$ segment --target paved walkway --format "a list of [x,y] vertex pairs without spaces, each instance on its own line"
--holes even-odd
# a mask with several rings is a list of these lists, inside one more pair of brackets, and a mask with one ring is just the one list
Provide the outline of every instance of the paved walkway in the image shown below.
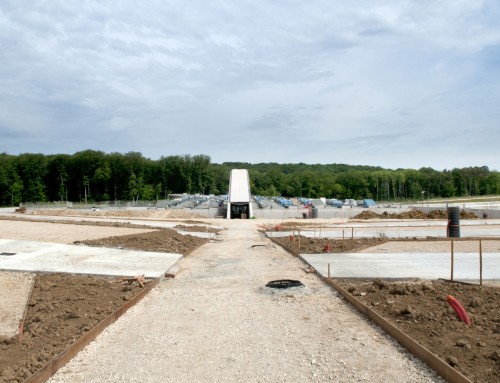
[[[181,271],[175,279],[164,281],[104,332],[51,379],[51,383],[73,382],[337,382],[442,382],[438,377],[350,307],[330,288],[315,275],[304,273],[304,264],[258,233],[253,221],[228,222],[229,229],[220,235],[220,240],[208,243],[180,261]],[[277,279],[300,279],[306,287],[284,290],[276,290],[265,287],[266,282]]]

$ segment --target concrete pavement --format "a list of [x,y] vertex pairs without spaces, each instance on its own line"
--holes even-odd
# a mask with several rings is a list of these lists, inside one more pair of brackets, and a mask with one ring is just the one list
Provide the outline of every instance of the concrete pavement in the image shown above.
[[69,245],[32,241],[20,241],[0,239],[0,270],[11,271],[40,272],[56,272],[113,276],[129,276],[142,275],[146,278],[160,278],[181,258],[183,254],[150,252],[142,251],[94,247],[78,245]]

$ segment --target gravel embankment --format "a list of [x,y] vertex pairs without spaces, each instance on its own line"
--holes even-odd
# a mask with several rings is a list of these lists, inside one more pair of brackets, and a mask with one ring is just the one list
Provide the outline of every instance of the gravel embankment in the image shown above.
[[[163,282],[123,316],[48,381],[52,383],[76,382],[348,382],[441,382],[440,378],[357,313],[315,275],[305,273],[303,263],[257,233],[254,221],[229,222],[230,228],[220,236],[222,240],[207,244],[180,262],[182,272],[174,279]],[[300,279],[306,287],[286,290],[275,290],[264,287],[267,282],[276,279]]]

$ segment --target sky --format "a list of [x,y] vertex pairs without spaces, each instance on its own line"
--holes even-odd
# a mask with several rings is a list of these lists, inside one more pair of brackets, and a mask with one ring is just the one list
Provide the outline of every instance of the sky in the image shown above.
[[500,2],[496,0],[409,0],[349,1],[327,0],[291,1],[153,0],[80,1],[67,0],[1,0],[0,11],[0,151],[16,155],[21,153],[70,154],[89,149],[123,153],[134,151],[155,160],[163,156],[206,154],[215,162],[342,164],[379,166],[390,169],[430,167],[439,170],[483,165],[500,172]]

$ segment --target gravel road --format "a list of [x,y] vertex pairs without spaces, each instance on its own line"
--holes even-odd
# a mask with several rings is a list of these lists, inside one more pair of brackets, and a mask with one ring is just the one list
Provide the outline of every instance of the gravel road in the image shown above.
[[[229,229],[220,235],[220,240],[211,242],[180,261],[181,272],[173,279],[164,281],[104,332],[50,379],[51,383],[76,382],[358,382],[442,382],[440,378],[357,313],[315,275],[305,273],[303,264],[259,234],[254,221],[238,221],[228,221]],[[266,282],[276,279],[300,279],[306,287],[281,290],[266,288]]]

